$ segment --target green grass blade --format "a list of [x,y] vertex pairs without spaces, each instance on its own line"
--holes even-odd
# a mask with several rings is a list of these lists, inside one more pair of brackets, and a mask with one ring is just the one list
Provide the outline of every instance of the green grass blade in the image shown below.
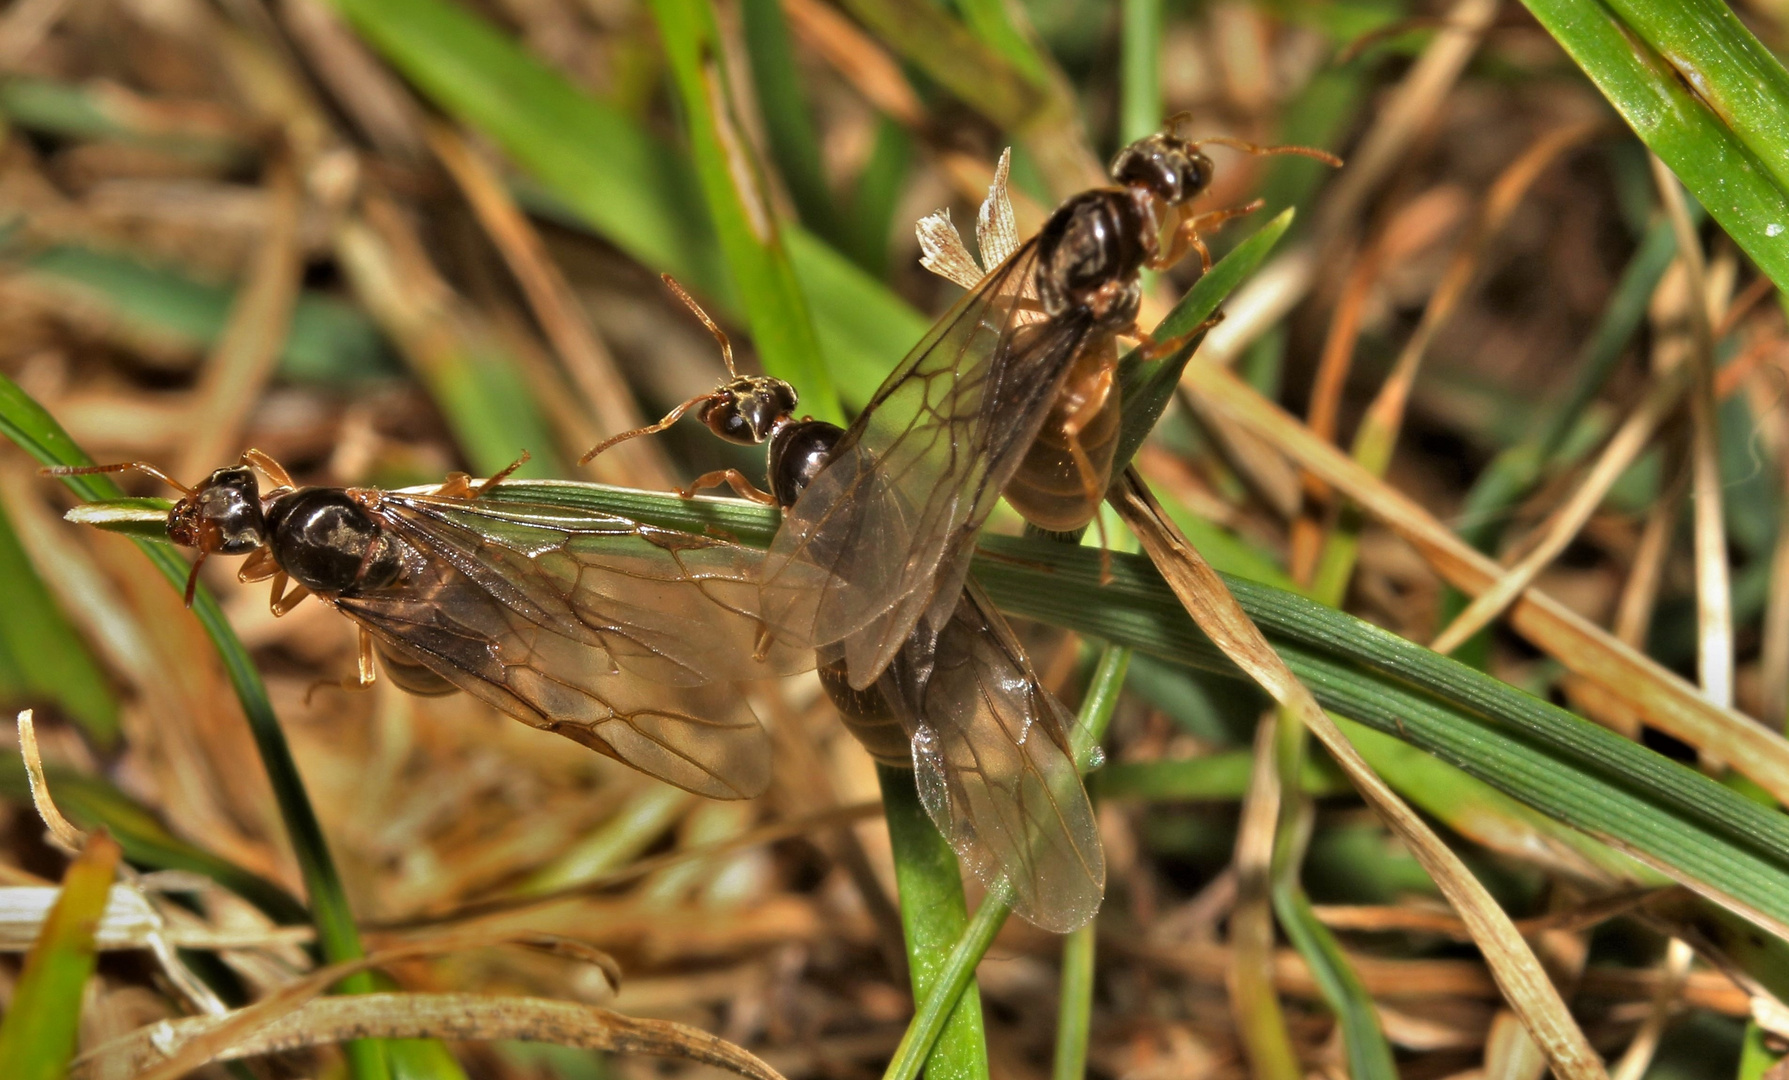
[[[105,313],[107,326],[137,342],[147,342],[199,354],[208,350],[222,332],[235,295],[232,288],[200,283],[170,268],[147,264],[120,254],[67,245],[49,248],[25,260],[23,275],[38,287],[69,294]],[[279,363],[280,376],[296,381],[343,382],[391,376],[399,370],[397,359],[374,325],[356,308],[335,297],[308,289],[298,297]]]
[[2,508],[0,508],[0,595],[5,595],[5,617],[0,620],[0,652],[9,658],[16,673],[16,686],[10,691],[0,685],[0,698],[16,694],[20,704],[52,703],[102,748],[112,748],[118,737],[118,706],[103,672],[39,578]]
[[1082,1080],[1086,1074],[1086,1060],[1091,1038],[1091,1016],[1094,985],[1096,940],[1094,923],[1090,922],[1067,935],[1064,940],[1059,995],[1058,1025],[1051,1075],[1053,1080]]
[[1123,0],[1121,34],[1119,139],[1124,145],[1159,130],[1162,119],[1161,33],[1163,24],[1161,0]]
[[[1671,65],[1598,0],[1525,0],[1526,6],[1580,66],[1640,137],[1676,174],[1737,244],[1781,288],[1789,283],[1789,243],[1782,238],[1789,229],[1789,196],[1766,165],[1705,102],[1694,95]],[[1780,128],[1774,134],[1780,154],[1789,147]],[[1731,73],[1722,67],[1719,71],[1724,81]],[[1690,69],[1691,76],[1702,77],[1700,70]],[[1767,84],[1759,92],[1774,94]]]
[[[490,137],[576,219],[654,271],[669,272],[725,314],[740,318],[747,314],[720,252],[698,180],[688,160],[652,135],[623,110],[589,96],[482,19],[449,0],[331,0],[360,35],[443,111]],[[925,330],[930,322],[821,240],[795,225],[781,230],[788,258],[812,308],[813,327],[836,385],[861,403]]]
[[[1228,587],[1325,707],[1365,724],[1350,736],[1379,734],[1420,749],[1411,759],[1428,764],[1427,772],[1405,769],[1377,754],[1373,764],[1414,801],[1433,811],[1459,799],[1460,774],[1559,823],[1547,840],[1617,877],[1633,877],[1631,861],[1581,834],[1606,839],[1770,924],[1789,925],[1789,821],[1702,775],[1495,679],[1339,612],[1278,590],[1232,578]],[[1235,671],[1196,630],[1147,560],[1123,554],[1111,555],[1112,583],[1100,585],[1100,553],[1056,543],[1004,537],[985,540],[975,573],[1006,612],[1058,624],[1181,665],[1235,677]],[[777,523],[774,510],[729,500],[697,500],[590,484],[525,482],[500,486],[490,497],[534,501],[628,516],[696,533],[717,529],[752,544],[766,545]],[[1431,785],[1427,791],[1413,791],[1413,775]]]
[[22,973],[13,988],[11,1005],[0,1025],[0,1075],[12,1080],[61,1080],[74,1053],[84,989],[96,966],[95,936],[109,897],[121,851],[116,842],[101,832],[91,837],[66,872],[59,895],[26,959]]
[[1697,95],[1762,163],[1780,188],[1789,192],[1789,72],[1739,19],[1731,8],[1717,0],[1607,0],[1607,4],[1694,88]]
[[[944,1047],[943,1039],[961,1007],[974,1001],[976,1008],[978,1045],[980,1040],[979,999],[963,997],[974,978],[974,971],[1011,911],[1002,887],[990,889],[977,913],[964,928],[960,912],[953,923],[961,932],[944,937],[922,960],[932,969],[930,984],[884,1075],[884,1080],[913,1080],[923,1064],[933,1077],[927,1054],[936,1062]],[[1072,749],[1083,773],[1098,759],[1098,749],[1115,710],[1130,660],[1129,648],[1108,646],[1102,652],[1071,736]],[[918,815],[917,822],[907,822],[909,807],[901,806],[904,827],[930,826],[914,792],[912,812]],[[912,921],[907,913],[907,894],[903,887],[902,906],[904,925]],[[909,954],[912,964],[921,962],[914,954],[914,938],[909,934]],[[890,790],[887,767],[883,767],[885,801]],[[940,966],[937,958],[948,943],[949,953]],[[982,1052],[980,1076],[986,1075],[985,1048]],[[946,1075],[960,1075],[954,1063]],[[950,860],[950,874],[955,875],[954,854]],[[890,814],[891,835],[896,825]],[[946,854],[950,849],[938,838]],[[905,801],[906,789],[897,794]]]
[[701,187],[766,372],[799,386],[804,410],[820,419],[842,424],[844,415],[822,356],[807,304],[782,243],[779,228],[760,167],[754,159],[731,100],[718,28],[708,0],[652,0],[651,6],[680,92],[684,118]]
[[[214,644],[242,706],[271,785],[306,886],[322,952],[330,962],[357,958],[364,954],[349,905],[325,839],[257,669],[214,597],[202,585],[196,592],[192,609]],[[0,431],[43,465],[88,465],[93,463],[46,411],[8,379],[0,375]],[[383,1054],[377,1042],[361,1040],[346,1047],[358,1080],[382,1080],[387,1074]],[[183,589],[190,567],[166,544],[137,541],[149,561],[178,589]],[[107,475],[63,477],[63,483],[85,500],[118,498],[122,493]],[[366,992],[374,986],[370,975],[362,974],[345,979],[341,987],[348,992]]]
[[[1203,338],[1202,332],[1166,357],[1151,361],[1138,348],[1121,357],[1117,376],[1122,406],[1122,418],[1112,475],[1121,474],[1156,423],[1174,393],[1181,372]],[[1294,212],[1288,209],[1276,216],[1205,273],[1152,332],[1159,342],[1190,334],[1216,312],[1224,299],[1259,266],[1293,222]]]
[[[302,904],[279,885],[174,835],[157,815],[102,778],[46,766],[46,774],[59,809],[74,823],[85,830],[106,829],[123,848],[124,856],[135,866],[155,870],[182,870],[203,875],[251,903],[277,923],[284,925],[308,924],[310,917]],[[31,796],[22,757],[14,750],[0,750],[0,797],[22,807],[30,807]]]
[[821,154],[809,107],[798,77],[799,69],[780,0],[745,0],[740,9],[755,93],[768,142],[783,181],[804,224],[833,243],[842,240],[836,208],[822,166]]
[[1347,1055],[1347,1075],[1353,1080],[1397,1080],[1399,1075],[1393,1054],[1381,1028],[1371,997],[1353,969],[1331,931],[1318,919],[1306,894],[1295,878],[1276,884],[1271,894],[1278,923],[1304,959],[1326,1002],[1335,1014]]
[[[919,799],[912,771],[877,765],[896,870],[900,911],[914,998],[922,1004],[903,1039],[887,1075],[912,1080],[924,1065],[930,1080],[985,1080],[989,1072],[979,994],[965,993],[973,979],[973,962],[966,973],[950,966],[951,950],[969,925],[959,866],[954,851],[932,822]],[[947,998],[940,995],[940,979],[956,988]]]

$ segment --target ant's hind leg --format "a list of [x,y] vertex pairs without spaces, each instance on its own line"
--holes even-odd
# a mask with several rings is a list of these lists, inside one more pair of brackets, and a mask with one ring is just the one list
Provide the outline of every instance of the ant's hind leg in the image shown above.
[[374,642],[370,633],[363,627],[357,627],[357,670],[354,676],[339,680],[317,680],[308,687],[304,699],[305,706],[309,706],[314,695],[320,689],[339,689],[353,691],[370,689],[376,681],[377,675],[374,654]]
[[698,477],[689,485],[678,490],[680,497],[688,499],[703,489],[720,486],[724,484],[731,487],[741,497],[760,504],[773,506],[778,503],[774,496],[756,487],[738,469],[727,469],[708,472]]

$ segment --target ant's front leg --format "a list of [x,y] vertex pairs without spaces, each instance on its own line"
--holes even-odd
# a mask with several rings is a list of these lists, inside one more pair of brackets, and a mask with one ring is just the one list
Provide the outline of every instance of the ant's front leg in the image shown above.
[[758,488],[739,470],[730,468],[725,470],[715,470],[699,476],[689,485],[677,491],[681,498],[692,498],[701,490],[726,484],[743,498],[765,505],[774,506],[778,503],[773,495]]

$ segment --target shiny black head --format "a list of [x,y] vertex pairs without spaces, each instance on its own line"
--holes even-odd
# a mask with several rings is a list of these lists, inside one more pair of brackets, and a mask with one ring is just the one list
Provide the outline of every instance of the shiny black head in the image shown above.
[[395,580],[403,567],[399,547],[383,530],[377,520],[345,490],[337,488],[302,488],[274,499],[265,516],[273,555],[280,568],[300,584],[319,594],[339,594],[352,589],[376,589]]
[[1214,170],[1213,162],[1192,143],[1175,135],[1164,132],[1148,136],[1127,146],[1113,160],[1111,174],[1118,184],[1128,189],[1145,192],[1169,207],[1177,207],[1203,194],[1212,181]]
[[1134,322],[1140,298],[1139,270],[1153,253],[1153,230],[1126,193],[1111,189],[1096,189],[1072,198],[1056,210],[1039,234],[1036,279],[1039,298],[1046,314],[1055,317],[1077,309],[1087,312],[1098,324],[1122,329]]
[[734,377],[714,393],[698,414],[702,422],[723,439],[745,445],[761,444],[773,434],[778,424],[792,416],[799,399],[792,385],[782,380],[763,376]]
[[844,433],[844,429],[825,421],[807,420],[782,426],[775,433],[768,452],[767,482],[779,505],[785,509],[793,505],[807,485],[818,475],[829,459],[832,451]]
[[177,502],[169,515],[168,534],[177,543],[193,547],[205,554],[242,555],[253,551],[266,544],[267,524],[263,512],[257,480],[253,470],[246,466],[233,466],[215,470],[189,494]]

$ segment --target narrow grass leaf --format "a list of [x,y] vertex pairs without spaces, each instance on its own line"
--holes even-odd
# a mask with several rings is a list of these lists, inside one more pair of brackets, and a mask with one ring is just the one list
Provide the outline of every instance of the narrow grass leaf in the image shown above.
[[[654,271],[669,272],[723,312],[739,318],[747,314],[719,248],[699,181],[688,160],[647,131],[622,109],[589,96],[481,18],[449,0],[331,0],[357,31],[436,105],[462,123],[490,137],[578,220]],[[925,330],[929,321],[815,235],[791,224],[782,230],[789,261],[812,307],[813,327],[837,386],[855,389],[851,399],[859,404]]]
[[[1599,0],[1525,0],[1526,6],[1588,76],[1639,136],[1676,174],[1729,235],[1780,288],[1789,283],[1789,195],[1772,172],[1710,105],[1689,88],[1705,76],[1701,66],[1717,47],[1712,36],[1705,47],[1680,57],[1690,66],[1681,73]],[[1660,9],[1661,17],[1674,20],[1686,32],[1671,39],[1678,45],[1687,40],[1692,28],[1706,25],[1711,35],[1719,27],[1678,8]],[[1762,106],[1757,114],[1747,110],[1749,130],[1775,141],[1779,156],[1785,144],[1780,128],[1766,134]],[[1755,104],[1779,108],[1775,76],[1751,90]],[[1705,74],[1720,79],[1724,93],[1732,93],[1735,65],[1718,64]]]
[[732,97],[715,15],[707,0],[652,0],[651,6],[678,86],[692,153],[708,209],[751,329],[754,343],[767,372],[800,388],[804,410],[821,419],[842,424],[843,414],[822,356],[806,301],[782,243],[780,229],[761,169],[739,120]]
[[1571,1080],[1596,1080],[1605,1076],[1601,1062],[1541,965],[1508,918],[1451,849],[1377,777],[1324,712],[1313,695],[1279,657],[1219,578],[1166,520],[1133,470],[1127,475],[1122,494],[1113,496],[1122,516],[1182,604],[1219,648],[1322,741],[1371,805],[1404,842],[1466,922],[1504,996],[1546,1054],[1556,1074]]
[[980,995],[966,992],[973,978],[973,965],[950,997],[940,996],[940,980],[951,980],[963,973],[950,965],[952,947],[970,926],[959,866],[953,849],[936,828],[919,799],[912,771],[877,765],[895,864],[901,918],[914,997],[921,1005],[902,1040],[903,1048],[918,1037],[924,1045],[904,1056],[898,1049],[887,1075],[894,1077],[897,1062],[909,1080],[925,1065],[930,1080],[985,1080],[989,1073]]
[[11,1004],[0,1024],[0,1075],[12,1080],[61,1080],[75,1051],[84,989],[96,966],[95,934],[105,910],[120,856],[119,845],[102,832],[92,835],[78,858],[68,868],[57,900],[12,989]]
[[101,748],[112,748],[118,737],[118,705],[104,673],[39,578],[2,508],[0,508],[0,594],[5,595],[5,618],[0,620],[0,652],[9,657],[16,672],[18,704],[53,703]]
[[[195,593],[192,611],[212,640],[239,699],[264,766],[305,883],[324,956],[333,961],[355,958],[363,954],[354,918],[319,823],[257,669],[211,593],[202,586]],[[0,431],[43,465],[92,465],[92,461],[45,410],[9,380],[0,375]],[[175,589],[183,589],[190,568],[170,545],[138,540],[139,547]],[[362,1041],[350,1044],[348,1052],[357,1080],[380,1080],[388,1075],[380,1046]],[[117,499],[122,493],[106,474],[63,477],[63,483],[83,499]],[[350,993],[372,990],[370,977],[356,976],[342,987]]]

